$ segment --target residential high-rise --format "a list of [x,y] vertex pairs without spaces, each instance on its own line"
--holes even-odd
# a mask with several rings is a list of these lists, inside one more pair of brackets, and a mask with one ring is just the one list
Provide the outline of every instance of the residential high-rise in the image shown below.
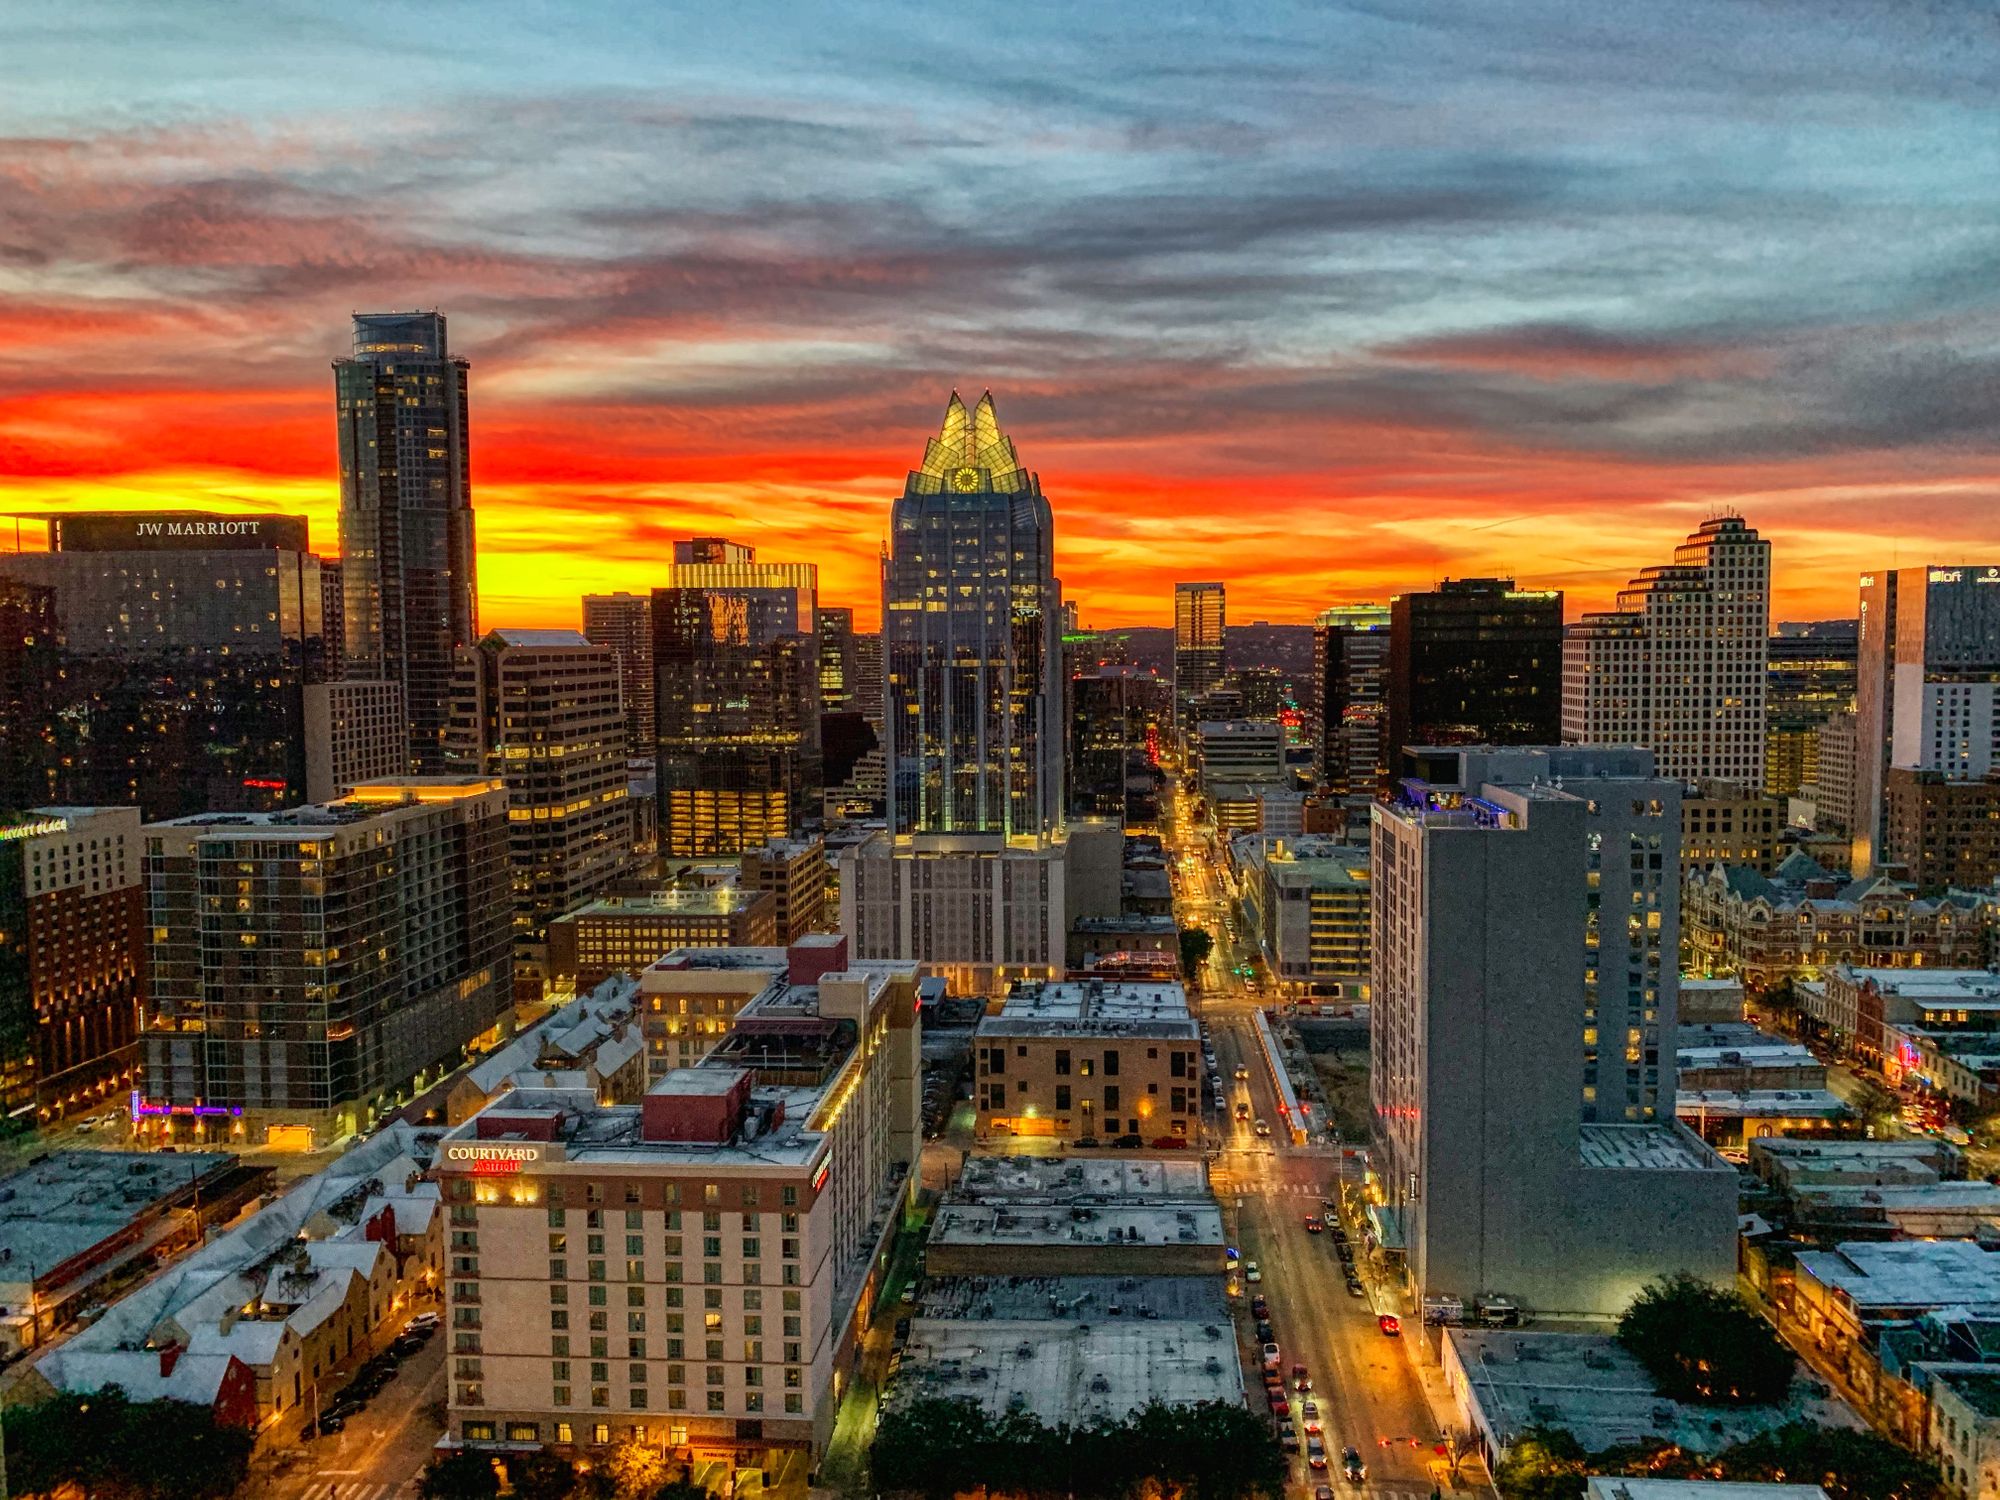
[[1444,580],[1436,590],[1395,596],[1390,603],[1390,645],[1386,688],[1388,761],[1392,778],[1401,774],[1407,746],[1551,744],[1561,739],[1563,596],[1559,590],[1519,590],[1511,577]]
[[652,596],[656,685],[656,750],[660,851],[670,857],[735,855],[801,831],[818,814],[822,773],[816,565],[758,563],[753,548],[715,537],[677,543],[667,583]]
[[606,595],[585,595],[582,601],[583,635],[592,643],[609,648],[617,665],[627,732],[625,753],[631,759],[652,761],[656,752],[656,675],[653,658],[652,597],[620,592]]
[[856,632],[853,637],[854,660],[854,708],[865,715],[880,733],[883,720],[884,695],[883,638],[881,632]]
[[1134,770],[1145,765],[1148,748],[1172,733],[1173,721],[1170,685],[1148,669],[1122,665],[1089,667],[1071,680],[1069,753],[1065,779],[1071,815],[1122,820],[1134,814]]
[[140,880],[140,820],[137,808],[77,808],[38,807],[14,816],[0,808],[0,1109],[9,1119],[33,1116],[40,1124],[131,1088],[140,1008],[143,910]]
[[324,676],[331,682],[345,677],[345,577],[344,568],[338,556],[320,556],[319,561]]
[[821,709],[828,714],[849,712],[856,708],[856,689],[855,635],[852,608],[837,606],[821,606],[817,611]]
[[1735,1172],[1674,1118],[1680,783],[1654,775],[1651,753],[1638,748],[1526,748],[1427,752],[1419,757],[1424,780],[1404,782],[1399,803],[1374,807],[1371,1072],[1376,1172],[1419,1297],[1509,1296],[1546,1314],[1616,1315],[1647,1280],[1682,1270],[1726,1286],[1734,1280]]
[[625,869],[632,845],[618,666],[609,647],[592,644],[576,631],[499,629],[459,652],[445,743],[446,763],[456,774],[501,779],[508,794],[515,938],[524,946],[516,955],[516,984],[536,977],[537,946],[550,919],[600,893]]
[[309,549],[305,518],[286,515],[149,512],[73,514],[41,521],[38,550],[0,554],[0,580],[49,592],[59,633],[61,672],[51,684],[42,645],[36,648],[39,691],[56,690],[45,718],[23,729],[43,747],[42,773],[55,770],[55,792],[65,804],[94,806],[139,805],[149,818],[216,810],[256,810],[297,804],[305,795],[304,687],[325,677],[319,560]]
[[1060,585],[1053,573],[1053,517],[1036,476],[1021,466],[1013,444],[1000,428],[989,392],[969,415],[954,391],[941,429],[892,508],[890,543],[882,574],[890,833],[976,833],[1041,839],[1054,831],[1062,819],[1063,689],[1059,668]]
[[347,679],[308,685],[304,691],[305,795],[308,801],[327,802],[344,795],[361,782],[400,775],[407,762],[407,730],[400,685],[388,679]]
[[[659,1073],[638,1104],[604,1105],[590,1089],[515,1089],[446,1136],[438,1152],[443,1202],[479,1252],[454,1254],[447,1288],[450,1355],[448,1429],[454,1442],[512,1452],[531,1444],[601,1457],[632,1444],[696,1463],[806,1472],[825,1455],[849,1357],[873,1307],[879,1261],[897,1236],[919,1152],[917,979],[909,967],[848,963],[839,938],[791,948],[683,950],[668,957],[682,1014],[691,999],[706,1015],[698,1064]],[[609,1242],[615,1285],[599,1277],[599,1240]],[[650,1062],[656,1022],[688,1023],[645,1011]]]
[[770,892],[773,897],[777,942],[787,945],[826,928],[829,869],[823,838],[777,840],[742,855],[740,885],[746,891]]
[[1931,566],[1865,574],[1861,580],[1852,869],[1857,878],[1872,872],[1880,861],[1885,811],[1885,777],[1890,767],[1941,773],[1949,780],[1980,781],[1996,769],[2000,721],[1995,712],[1996,691],[2000,691],[2000,566]]
[[1648,568],[1619,592],[1616,611],[1586,615],[1569,630],[1564,649],[1563,739],[1571,744],[1639,744],[1653,750],[1660,773],[1687,781],[1725,781],[1750,790],[1762,787],[1765,769],[1767,664],[1769,651],[1770,544],[1736,516],[1705,520],[1676,550],[1673,563]]
[[141,1104],[207,1133],[218,1121],[239,1139],[262,1140],[270,1127],[306,1129],[322,1145],[364,1128],[425,1070],[457,1061],[474,1038],[512,1024],[507,790],[497,778],[402,778],[365,784],[338,802],[264,814],[208,815],[142,827],[147,944]]
[[409,719],[411,772],[432,775],[444,764],[443,740],[456,650],[477,638],[476,551],[469,474],[468,363],[448,352],[445,315],[436,311],[354,315],[352,357],[334,361],[341,502],[341,546],[345,593],[346,671],[350,676],[387,678],[400,683]]
[[1852,708],[1856,690],[1858,654],[1857,620],[1781,622],[1770,638],[1766,698],[1767,724],[1764,791],[1781,798],[1796,793],[1801,785],[1818,783],[1822,729],[1833,716]]
[[1175,590],[1174,694],[1181,721],[1191,722],[1193,702],[1220,684],[1224,670],[1226,639],[1226,592],[1222,581],[1176,583]]
[[1391,610],[1380,604],[1329,607],[1316,617],[1313,628],[1313,667],[1308,686],[1308,722],[1318,751],[1317,774],[1322,785],[1345,800],[1360,802],[1372,799],[1386,786],[1388,771],[1384,694],[1389,652]]

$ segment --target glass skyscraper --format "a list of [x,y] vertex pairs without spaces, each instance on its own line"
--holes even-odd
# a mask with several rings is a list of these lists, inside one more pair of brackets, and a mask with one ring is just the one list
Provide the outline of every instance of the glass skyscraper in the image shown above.
[[440,772],[455,650],[477,638],[474,525],[469,486],[467,361],[449,355],[443,313],[356,314],[352,357],[333,362],[337,399],[347,676],[400,681],[409,718],[412,770],[422,775]]
[[1063,742],[1059,583],[1053,573],[1053,516],[1036,477],[1021,466],[1013,444],[999,427],[989,392],[970,414],[954,391],[938,434],[892,508],[890,547],[883,566],[883,622],[889,833],[980,833],[1041,840],[1061,825]]

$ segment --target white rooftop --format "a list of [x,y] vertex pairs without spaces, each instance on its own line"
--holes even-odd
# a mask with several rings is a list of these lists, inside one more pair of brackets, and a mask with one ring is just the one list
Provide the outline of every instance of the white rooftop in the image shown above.
[[1951,999],[1955,1002],[1978,999],[2000,1001],[2000,973],[1984,969],[1937,969],[1859,968],[1850,967],[1844,971],[1857,983],[1871,983],[1883,994],[1894,994],[1919,1001]]
[[1129,1202],[1095,1206],[998,1201],[976,1202],[948,1201],[939,1207],[929,1238],[930,1245],[1010,1245],[1035,1246],[1148,1245],[1221,1246],[1226,1243],[1220,1209],[1214,1202],[1144,1205]]
[[1812,1278],[1847,1301],[1863,1317],[1888,1315],[1902,1309],[1940,1307],[1955,1304],[2000,1304],[2000,1256],[1965,1240],[1911,1240],[1883,1242],[1847,1242],[1830,1251],[1800,1252],[1796,1258],[1797,1274]]
[[1037,984],[1016,984],[997,1016],[983,1020],[980,1031],[1000,1035],[1074,1035],[1117,1034],[1125,1028],[1149,1028],[1133,1034],[1162,1038],[1198,1035],[1183,988],[1178,982],[1088,979]]
[[1154,1202],[1170,1198],[1211,1200],[1205,1164],[1197,1159],[1170,1159],[1070,1157],[973,1156],[966,1158],[954,1196],[965,1200],[1024,1196],[1045,1197],[1050,1201],[1072,1201],[1081,1196],[1093,1200],[1125,1198]]
[[1755,1090],[1744,1092],[1721,1090],[1679,1090],[1676,1097],[1676,1112],[1682,1119],[1693,1120],[1706,1116],[1716,1118],[1837,1118],[1847,1113],[1847,1107],[1839,1097],[1826,1089],[1805,1090]]
[[1013,1412],[1030,1412],[1047,1425],[1086,1423],[1099,1416],[1117,1420],[1157,1399],[1172,1406],[1209,1401],[1242,1402],[1243,1392],[1234,1335],[1225,1319],[1210,1323],[1155,1320],[1135,1323],[1084,1323],[1048,1320],[948,1320],[918,1318],[905,1351],[899,1396],[910,1401],[930,1396],[971,1400],[994,1418]]
[[1696,1138],[1669,1125],[1592,1124],[1582,1125],[1578,1142],[1585,1167],[1656,1170],[1723,1170],[1727,1166]]
[[1725,1481],[1685,1481],[1591,1475],[1586,1482],[1585,1500],[1828,1500],[1825,1489],[1813,1484],[1769,1483]]

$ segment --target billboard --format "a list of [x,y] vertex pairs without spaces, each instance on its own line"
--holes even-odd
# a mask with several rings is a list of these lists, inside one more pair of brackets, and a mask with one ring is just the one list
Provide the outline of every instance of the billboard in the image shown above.
[[308,551],[308,526],[305,516],[277,514],[232,514],[166,511],[130,513],[98,512],[54,517],[49,522],[50,551],[77,552],[282,549],[300,552]]

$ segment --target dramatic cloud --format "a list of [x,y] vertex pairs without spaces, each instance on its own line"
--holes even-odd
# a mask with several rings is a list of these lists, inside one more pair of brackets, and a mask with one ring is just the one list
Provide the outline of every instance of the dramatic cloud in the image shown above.
[[1019,4],[993,24],[916,2],[659,8],[372,0],[331,13],[107,2],[0,17],[0,484],[0,509],[179,504],[304,510],[326,550],[336,543],[330,375],[352,309],[440,305],[474,370],[474,467],[488,623],[571,620],[583,590],[647,586],[675,536],[717,530],[822,565],[824,592],[871,615],[885,509],[953,385],[995,389],[1003,419],[1056,502],[1064,580],[1091,622],[1163,619],[1176,576],[1227,576],[1241,617],[1289,618],[1451,574],[1508,571],[1592,608],[1707,513],[1737,508],[1775,540],[1780,614],[1851,612],[1855,573],[1891,558],[1991,556],[2000,451],[2000,114],[1990,89],[2000,30],[1976,8],[1885,0],[1711,0],[1652,10],[1537,0],[1358,0],[1330,5]]

